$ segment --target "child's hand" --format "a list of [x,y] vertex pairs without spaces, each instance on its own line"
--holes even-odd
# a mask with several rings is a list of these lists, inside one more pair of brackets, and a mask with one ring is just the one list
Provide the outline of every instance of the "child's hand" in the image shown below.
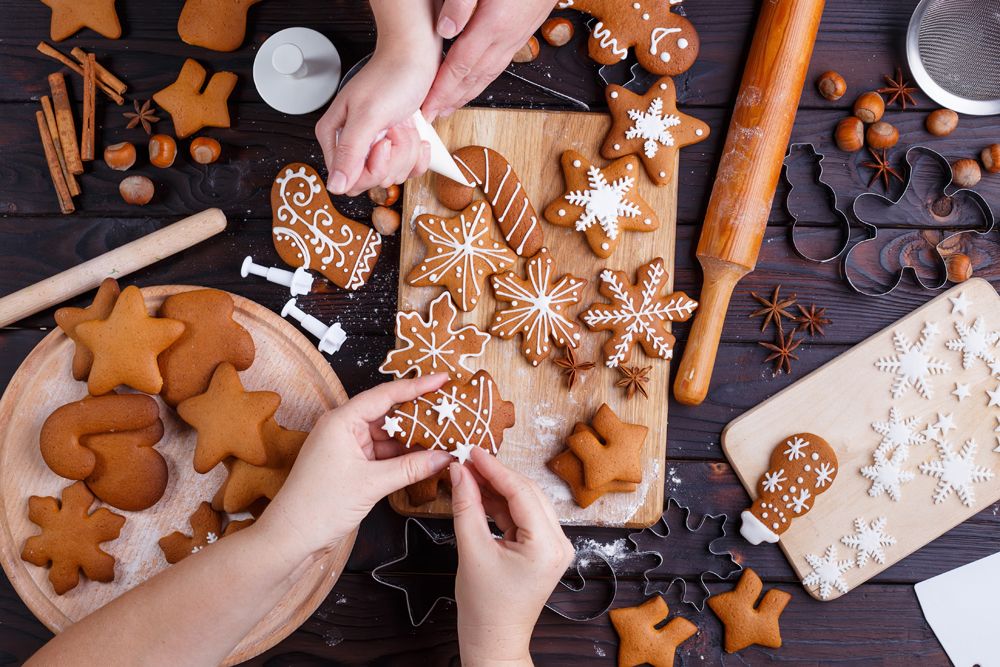
[[[492,663],[508,665],[531,664],[528,648],[534,625],[547,599],[574,557],[574,550],[561,528],[551,503],[533,481],[507,468],[494,457],[476,447],[472,453],[472,468],[451,464],[453,513],[459,561],[456,585],[459,641],[462,660],[467,667]],[[502,540],[494,539],[487,523],[487,511],[504,535]]]
[[396,404],[408,401],[440,387],[448,377],[443,373],[411,380],[400,380],[384,384],[362,393],[321,417],[305,442],[286,482],[259,520],[281,540],[296,543],[290,551],[304,558],[310,554],[324,550],[352,532],[378,501],[390,493],[440,472],[454,459],[447,452],[420,450],[411,452],[386,436],[381,428],[385,414]]

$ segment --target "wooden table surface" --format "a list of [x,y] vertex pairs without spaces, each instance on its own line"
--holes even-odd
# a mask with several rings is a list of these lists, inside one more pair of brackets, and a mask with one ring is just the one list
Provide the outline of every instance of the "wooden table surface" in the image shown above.
[[[265,2],[253,9],[247,46],[232,54],[218,54],[182,44],[175,29],[180,3],[118,1],[126,32],[120,41],[103,40],[88,32],[65,43],[90,50],[130,84],[129,98],[145,99],[173,80],[186,56],[241,75],[233,100],[233,128],[205,132],[223,141],[224,160],[206,169],[182,156],[173,169],[138,168],[158,183],[158,198],[144,209],[128,208],[116,194],[121,175],[97,163],[87,169],[77,214],[61,217],[47,174],[33,115],[55,63],[33,50],[39,39],[48,39],[48,11],[39,1],[6,1],[0,41],[0,294],[10,293],[207,206],[223,207],[231,223],[223,235],[128,278],[127,282],[199,284],[233,291],[279,311],[288,293],[266,282],[239,279],[239,264],[246,254],[269,266],[279,262],[270,242],[269,186],[279,167],[294,160],[323,164],[312,130],[318,114],[290,118],[270,109],[257,96],[250,77],[253,52],[268,36],[285,27],[305,24],[329,35],[350,65],[371,50],[376,34],[365,2],[288,0]],[[738,515],[748,500],[719,449],[720,431],[730,420],[925,302],[933,295],[909,284],[881,300],[854,295],[840,278],[836,264],[818,265],[797,258],[789,243],[790,218],[783,206],[784,184],[775,203],[757,269],[739,286],[726,324],[712,389],[706,402],[696,409],[672,404],[665,493],[700,513]],[[738,560],[794,596],[782,618],[783,649],[750,648],[732,657],[720,652],[720,626],[712,614],[671,603],[700,627],[701,633],[681,647],[678,665],[761,663],[774,659],[797,664],[948,664],[943,651],[922,617],[912,584],[1000,550],[1000,505],[994,505],[841,599],[823,605],[804,593],[777,546],[750,547],[739,538],[724,540]],[[371,568],[401,553],[404,521],[383,502],[364,523],[347,571],[315,616],[255,664],[458,664],[454,607],[445,604],[421,628],[410,627],[401,593],[372,581]],[[710,123],[713,136],[681,153],[676,286],[697,297],[701,280],[694,250],[759,4],[751,0],[697,0],[684,9],[701,34],[702,52],[695,66],[676,81],[683,110]],[[858,93],[875,87],[904,60],[905,30],[916,0],[828,0],[809,76],[834,68],[848,80],[849,94],[836,104],[820,99],[810,82],[803,96],[792,140],[814,142],[827,154],[826,176],[844,202],[865,190],[868,174],[861,155],[845,155],[832,146],[832,128]],[[340,320],[350,337],[331,363],[351,395],[382,380],[376,369],[393,342],[399,237],[389,240],[371,283],[353,295],[317,280],[318,290],[299,300],[304,309],[326,321]],[[773,375],[766,365],[749,290],[767,291],[779,283],[805,303],[825,306],[833,322],[824,338],[807,340],[792,375]],[[613,664],[617,641],[607,617],[576,624],[545,611],[538,624],[532,648],[538,664]],[[601,109],[602,91],[579,33],[576,42],[557,51],[544,46],[541,59],[514,71]],[[935,105],[918,93],[919,107],[903,112],[893,108],[886,117],[900,128],[901,147],[924,142],[953,158],[971,156],[999,138],[996,119],[963,117],[958,131],[942,140],[923,132],[924,116]],[[22,662],[50,637],[4,579],[0,586],[0,663]],[[51,309],[0,331],[0,386],[5,386],[23,359],[53,325]],[[567,103],[505,74],[476,103],[487,105],[566,109]],[[707,564],[691,538],[677,532],[662,544],[667,563],[656,577],[665,583],[676,576],[693,584]],[[618,606],[639,603],[649,559],[625,558],[619,564]],[[101,146],[123,140],[144,142],[142,130],[125,130],[121,110],[101,99],[99,136]],[[1000,248],[997,232],[976,247],[978,261],[994,265],[978,272],[1000,286]],[[626,531],[573,528],[570,537],[614,546]],[[977,189],[1000,210],[1000,176],[987,176]],[[344,212],[359,218],[370,213],[365,197],[337,202]],[[442,575],[430,562],[410,576],[415,584]],[[603,590],[592,586],[584,596],[600,599]],[[821,219],[824,203],[814,199],[815,218]],[[683,347],[687,326],[676,327]],[[70,77],[77,100],[82,87]],[[169,120],[157,127],[170,132]]]

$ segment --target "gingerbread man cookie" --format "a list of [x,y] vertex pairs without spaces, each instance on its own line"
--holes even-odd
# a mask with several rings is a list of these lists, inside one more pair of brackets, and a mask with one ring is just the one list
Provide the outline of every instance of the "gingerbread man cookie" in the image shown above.
[[454,218],[444,218],[427,214],[417,217],[414,224],[418,235],[426,246],[425,256],[406,278],[407,282],[414,286],[442,286],[446,288],[459,308],[464,311],[470,311],[476,306],[482,294],[484,282],[488,277],[513,265],[517,256],[501,242],[496,241],[489,235],[490,211],[483,201],[471,205]]
[[683,617],[676,617],[663,624],[669,613],[669,607],[663,598],[658,595],[637,606],[613,609],[608,614],[620,641],[618,656],[618,665],[622,667],[635,667],[648,664],[654,667],[672,667],[678,646],[697,633],[698,627]]
[[123,32],[115,8],[115,0],[41,0],[52,12],[50,30],[51,39],[57,42],[68,38],[84,28],[88,28],[109,39],[118,39]]
[[637,189],[638,161],[633,155],[616,161],[604,169],[598,168],[576,151],[568,150],[563,153],[561,160],[566,186],[566,193],[547,207],[544,216],[549,222],[557,226],[572,227],[584,234],[592,251],[602,259],[609,258],[619,244],[621,231],[653,232],[659,227],[659,221],[654,211],[639,195]]
[[211,504],[203,501],[189,519],[189,524],[192,531],[192,535],[186,535],[180,531],[176,531],[161,538],[158,543],[168,563],[174,564],[216,542],[223,536],[222,523],[223,518],[221,514],[212,509]]
[[674,176],[678,149],[697,143],[708,137],[710,130],[706,123],[677,111],[675,86],[669,77],[664,77],[657,82],[643,95],[636,94],[621,86],[614,85],[607,87],[606,96],[613,123],[600,152],[604,158],[613,159],[635,154],[641,159],[650,178],[656,185],[665,185],[671,182]]
[[249,8],[262,0],[185,0],[178,22],[178,34],[185,43],[221,52],[230,52],[239,48],[245,38]]
[[444,292],[431,302],[427,319],[423,319],[416,311],[398,312],[396,319],[396,335],[403,347],[389,352],[379,371],[401,378],[414,371],[417,377],[427,374],[446,372],[454,379],[463,379],[470,370],[467,364],[470,359],[480,357],[491,337],[475,326],[455,327],[458,312],[448,292]]
[[72,374],[75,380],[85,381],[88,376],[94,357],[88,348],[80,343],[76,333],[76,328],[80,323],[97,320],[103,320],[109,317],[120,293],[120,289],[116,280],[112,278],[106,278],[100,285],[91,305],[84,308],[66,307],[56,310],[54,314],[55,321],[60,328],[75,344],[72,366]]
[[713,594],[706,602],[725,627],[724,649],[729,653],[734,653],[755,644],[776,649],[782,646],[779,623],[779,618],[792,596],[783,590],[771,589],[765,594],[758,605],[757,601],[763,589],[763,583],[757,574],[751,568],[746,568],[735,588],[727,592]]
[[187,59],[174,83],[154,94],[153,99],[161,108],[171,114],[177,138],[185,138],[206,127],[228,128],[231,124],[228,106],[228,99],[238,80],[237,75],[231,72],[216,72],[205,87],[207,72],[203,66],[193,59]]
[[647,427],[622,421],[607,404],[602,404],[591,421],[590,427],[579,423],[567,440],[567,446],[580,460],[584,469],[584,480],[589,489],[597,491],[616,481],[637,484],[643,480],[642,452],[648,432]]
[[213,508],[232,514],[245,511],[256,501],[263,498],[271,501],[283,485],[289,474],[301,448],[309,434],[306,432],[286,429],[281,426],[273,418],[265,423],[263,431],[264,441],[268,451],[268,466],[254,466],[238,459],[233,459],[225,463],[229,474],[213,500]]
[[318,173],[310,166],[294,162],[281,169],[273,184],[271,193],[272,219],[272,240],[281,259],[289,265],[318,271],[335,284],[345,289],[356,290],[366,283],[381,253],[382,237],[372,229],[340,214],[333,205]]
[[110,582],[114,580],[115,558],[101,549],[100,544],[117,539],[126,519],[104,508],[88,512],[95,499],[83,482],[77,482],[63,490],[61,498],[32,496],[28,500],[29,520],[41,528],[41,533],[27,539],[21,553],[21,559],[40,567],[50,566],[48,577],[56,593],[62,595],[77,586],[81,570],[91,581]]

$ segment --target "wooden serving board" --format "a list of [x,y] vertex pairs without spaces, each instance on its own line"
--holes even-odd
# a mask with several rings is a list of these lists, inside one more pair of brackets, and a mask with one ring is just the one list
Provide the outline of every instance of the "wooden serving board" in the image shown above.
[[[885,548],[885,563],[870,561],[863,567],[851,567],[842,577],[852,589],[1000,499],[1000,414],[1000,407],[990,407],[988,390],[1000,389],[1000,377],[994,377],[981,359],[965,370],[961,352],[948,349],[945,342],[958,338],[955,322],[970,324],[981,314],[987,331],[1000,331],[1000,297],[988,282],[975,278],[948,291],[791,386],[728,425],[722,436],[723,450],[749,494],[756,499],[758,479],[767,470],[772,448],[794,433],[809,432],[825,438],[836,452],[840,466],[833,484],[808,513],[795,519],[778,542],[801,579],[812,571],[805,554],[822,557],[829,544],[837,546],[838,560],[855,557],[855,549],[842,543],[840,538],[854,533],[854,519],[887,518],[886,530],[897,542]],[[937,421],[939,415],[953,414],[955,427],[943,438],[957,454],[970,438],[978,445],[974,458],[975,465],[991,469],[993,478],[973,484],[974,502],[967,507],[954,492],[936,504],[933,499],[939,480],[919,469],[920,464],[938,459],[938,443],[931,440],[910,446],[904,469],[914,474],[912,481],[902,484],[900,501],[894,501],[886,494],[873,498],[868,492],[873,483],[861,475],[861,467],[874,465],[873,457],[882,437],[872,427],[873,422],[888,422],[891,405],[901,418],[918,417],[917,432]],[[927,347],[931,356],[949,363],[952,371],[930,376],[933,398],[924,398],[914,389],[893,400],[890,391],[894,376],[876,367],[876,360],[896,354],[893,337],[898,331],[916,343],[926,323],[936,323],[941,331]],[[963,295],[971,301],[966,315],[953,314],[951,298]],[[958,383],[968,384],[970,395],[961,401],[952,393]],[[991,347],[992,355],[1000,360],[1000,346]],[[814,587],[806,587],[813,596],[821,599]],[[828,600],[843,594],[834,588]]]
[[[619,371],[605,367],[599,350],[609,333],[592,333],[584,327],[577,359],[597,361],[598,367],[584,375],[571,392],[567,390],[558,368],[550,361],[561,356],[561,350],[555,349],[549,360],[533,368],[519,352],[517,340],[491,339],[483,356],[469,365],[485,369],[496,379],[503,397],[516,405],[516,425],[506,432],[499,459],[537,481],[552,499],[561,520],[566,524],[644,527],[656,521],[662,513],[664,466],[666,452],[669,367],[667,361],[647,359],[637,347],[633,363],[652,366],[648,400],[639,396],[627,402],[622,390],[614,386]],[[470,144],[491,147],[505,156],[519,175],[540,220],[546,206],[566,191],[559,158],[566,149],[575,149],[602,168],[609,162],[599,157],[599,148],[610,126],[610,118],[604,113],[566,113],[512,110],[464,109],[436,125],[445,144],[454,150]],[[565,484],[546,469],[545,463],[565,446],[563,441],[578,421],[588,422],[602,403],[607,403],[624,421],[646,425],[650,429],[644,450],[644,477],[636,492],[629,494],[608,494],[585,510],[576,507]],[[640,265],[661,256],[673,282],[677,181],[657,189],[639,167],[638,190],[659,216],[660,228],[652,233],[623,232],[620,246],[608,261],[593,255],[580,232],[543,223],[545,245],[553,254],[560,275],[569,273],[589,281],[576,314],[603,298],[597,292],[600,271],[607,267],[633,274]],[[424,246],[414,231],[414,219],[421,214],[456,215],[437,202],[430,174],[407,185],[404,202],[398,307],[402,311],[416,310],[426,315],[428,303],[443,290],[439,288],[415,288],[405,282],[406,276],[425,254]],[[420,507],[410,506],[404,492],[392,495],[392,506],[401,513],[419,516],[450,516],[450,504],[446,497]],[[460,318],[487,331],[497,304],[488,286],[476,309]],[[522,275],[525,261],[519,258],[515,271]],[[495,225],[491,233],[503,239]]]
[[[205,476],[194,472],[192,458],[196,435],[158,398],[166,432],[156,448],[168,462],[169,482],[162,499],[151,508],[140,512],[113,511],[127,518],[119,538],[101,547],[116,558],[116,579],[110,583],[93,582],[81,577],[81,583],[63,596],[56,595],[47,578],[48,570],[22,561],[19,555],[26,539],[39,531],[28,519],[27,500],[30,495],[56,496],[73,482],[54,474],[41,459],[38,442],[41,425],[53,410],[87,395],[86,384],[74,381],[70,371],[74,345],[58,328],[41,341],[22,363],[0,401],[0,563],[19,595],[40,621],[57,633],[168,566],[156,542],[164,535],[177,530],[189,532],[188,518],[202,500],[211,500],[226,473],[221,465]],[[276,390],[283,396],[276,417],[281,424],[292,429],[309,430],[322,413],[345,402],[348,398],[335,373],[309,340],[275,313],[247,299],[232,294],[236,307],[234,319],[250,331],[257,348],[253,366],[240,376],[248,390]],[[355,541],[353,536],[306,571],[284,598],[229,655],[225,664],[235,664],[250,659],[280,642],[311,615],[336,583]],[[142,289],[150,313],[155,311],[166,296],[198,288],[186,286],[161,286]]]

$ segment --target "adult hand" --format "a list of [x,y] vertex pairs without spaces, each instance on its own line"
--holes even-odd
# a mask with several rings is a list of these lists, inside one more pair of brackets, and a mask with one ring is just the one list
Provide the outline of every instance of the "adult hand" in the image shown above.
[[[509,469],[485,451],[475,447],[471,456],[472,468],[451,463],[452,503],[459,561],[456,584],[460,648],[463,664],[470,666],[494,663],[530,665],[529,644],[534,625],[547,599],[574,557],[574,549],[563,532],[551,503],[533,481]],[[503,539],[494,539],[487,522],[487,512],[503,533]]]
[[445,38],[457,37],[439,70],[423,106],[424,115],[430,120],[442,115],[446,116],[475,98],[510,64],[512,55],[524,45],[553,9],[555,0],[445,0],[437,22],[437,33]]

